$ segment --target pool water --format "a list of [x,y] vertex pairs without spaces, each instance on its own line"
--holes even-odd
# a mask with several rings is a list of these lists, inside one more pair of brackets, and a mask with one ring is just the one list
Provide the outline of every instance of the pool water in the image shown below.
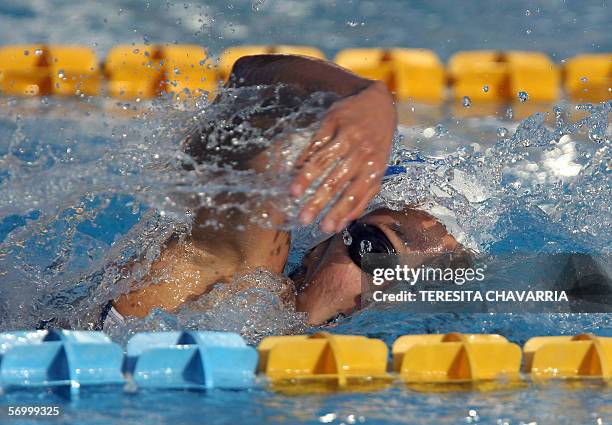
[[[105,286],[116,280],[112,262],[128,261],[134,250],[140,250],[146,237],[159,244],[163,238],[151,231],[160,220],[147,205],[157,202],[147,191],[128,191],[166,175],[123,171],[124,156],[141,161],[150,161],[168,141],[151,143],[152,157],[134,153],[141,137],[152,124],[157,129],[176,118],[165,109],[166,118],[127,118],[112,105],[50,101],[46,104],[30,101],[13,101],[21,116],[5,115],[0,126],[12,142],[4,148],[20,161],[9,162],[2,181],[4,193],[12,196],[0,201],[5,214],[0,226],[3,254],[0,263],[3,271],[1,328],[33,328],[38,321],[62,317],[71,327],[91,328],[88,309],[97,307],[93,300],[113,292]],[[261,423],[271,421],[290,423],[479,423],[504,424],[537,423],[600,424],[609,418],[610,388],[595,382],[578,389],[556,384],[490,392],[458,391],[443,393],[418,392],[397,384],[381,391],[291,396],[270,392],[263,383],[251,391],[138,391],[116,388],[83,391],[78,398],[46,393],[6,393],[2,398],[1,405],[37,403],[61,404],[64,423],[132,423],[135,419],[157,423],[199,423],[204,416],[207,423]],[[401,334],[436,332],[499,333],[522,345],[530,336],[589,332],[611,336],[610,314],[417,314],[390,307],[368,309],[340,321],[329,331],[381,338],[389,345]],[[498,204],[477,203],[481,230],[471,229],[471,239],[481,251],[495,254],[516,252],[607,252],[610,224],[593,210],[599,224],[578,232],[536,208],[555,196],[536,197],[513,190],[499,190],[498,195],[503,203],[513,202],[500,211]],[[206,314],[186,308],[178,316],[157,312],[144,320],[131,319],[125,327],[104,329],[121,344],[137,331],[197,328],[238,331],[254,344],[264,335],[310,331],[297,313],[273,307],[277,304],[268,291],[275,284],[274,276],[264,276],[257,287],[259,304],[246,307],[222,304]],[[521,123],[506,119],[477,118],[458,122],[450,117],[441,123],[449,128],[432,135],[430,123],[401,125],[399,146],[421,145],[423,158],[440,168],[466,140],[479,145],[476,150],[505,149],[504,140],[497,137],[497,126],[507,126],[510,134],[520,133]],[[577,166],[576,175],[562,177],[567,181],[577,181],[580,176],[599,197],[603,181],[581,174],[585,162],[598,157],[579,153],[601,149],[600,143],[589,141],[588,131],[577,132],[544,154],[534,149],[531,157],[521,158],[514,172],[506,172],[529,184],[531,163],[540,163],[540,173],[548,173],[541,183],[562,190],[551,161],[547,167],[539,155],[564,159]],[[385,184],[379,202],[425,196],[418,190],[419,178],[401,179]],[[465,216],[464,229],[470,229],[473,204],[448,207]],[[297,248],[293,250],[289,265],[300,262],[299,231]],[[589,214],[565,209],[567,217],[580,213],[582,223],[589,223]],[[483,191],[483,184],[459,187],[463,191]],[[169,227],[175,230],[184,218],[179,214],[173,216],[177,223]],[[521,149],[512,148],[508,155],[516,155]],[[563,201],[574,209],[571,197]],[[32,183],[46,179],[41,188]],[[175,184],[167,181],[166,191]]]
[[[179,144],[189,118],[221,117],[225,109],[200,103],[176,107],[167,101],[128,103],[107,99],[1,99],[0,109],[0,330],[31,329],[42,323],[91,330],[102,305],[122,291],[150,266],[164,240],[174,232],[187,233],[190,221],[189,208],[227,190],[252,194],[253,204],[272,199],[293,218],[301,203],[285,202],[288,174],[222,172],[205,163],[198,178],[184,169]],[[465,244],[487,254],[580,252],[599,255],[610,253],[612,229],[610,169],[610,102],[579,108],[564,101],[555,106],[529,104],[500,105],[501,113],[490,117],[467,117],[452,106],[399,105],[401,122],[390,162],[408,165],[410,173],[387,180],[374,203],[394,207],[407,202],[445,213]],[[253,9],[250,2],[208,2],[204,5],[120,2],[89,3],[25,1],[18,5],[0,1],[0,33],[4,43],[42,41],[88,43],[102,54],[115,43],[180,41],[203,43],[215,50],[241,43],[302,43],[322,47],[328,55],[343,47],[405,45],[432,48],[444,58],[456,50],[482,47],[543,50],[559,60],[577,53],[612,49],[607,29],[611,11],[599,2],[490,2],[458,8],[450,1],[420,2],[326,2],[260,2]],[[397,384],[381,391],[290,396],[270,391],[263,384],[249,391],[134,391],[132,387],[83,390],[78,398],[43,392],[23,392],[0,394],[0,405],[60,404],[63,412],[57,423],[285,423],[496,424],[606,424],[612,417],[610,388],[595,382],[576,387],[559,384],[525,386],[522,390],[418,392]],[[389,345],[401,334],[458,332],[499,333],[520,344],[535,335],[569,335],[586,332],[612,337],[611,314],[413,314],[398,307],[369,308],[330,326],[329,331],[381,338]],[[174,316],[159,312],[104,330],[122,345],[134,332],[183,328],[239,331],[251,344],[270,334],[310,332],[300,314],[280,306],[273,293],[280,277],[265,273],[240,277],[255,282],[254,291],[238,295],[258,303],[219,303],[228,287],[206,300],[216,307],[203,312],[191,303]],[[298,228],[295,233],[288,271],[298,264],[309,241],[319,236],[310,228]],[[296,155],[313,128],[299,128],[288,155]],[[142,269],[127,277],[122,274],[122,266],[143,258]],[[322,113],[315,103],[305,105],[300,113]],[[286,130],[295,130],[297,124],[288,121]],[[187,195],[195,190],[201,194],[196,200]]]
[[6,44],[30,43],[36,41],[63,43],[74,41],[92,47],[102,56],[114,45],[120,43],[162,43],[173,42],[202,44],[215,53],[231,45],[248,44],[282,44],[309,45],[321,48],[330,58],[340,49],[357,46],[372,47],[420,47],[433,49],[445,60],[456,51],[474,49],[506,49],[542,51],[551,55],[557,61],[581,53],[612,51],[612,42],[607,31],[612,13],[607,3],[599,0],[572,1],[542,0],[502,0],[465,2],[460,8],[453,0],[389,0],[382,3],[372,0],[314,0],[306,2],[297,0],[231,1],[216,0],[171,2],[112,0],[103,3],[89,2],[76,3],[70,0],[56,0],[52,2],[29,0],[14,2],[3,0],[0,4],[0,14],[3,24],[0,30],[0,39]]
[[[2,405],[21,403],[38,405],[45,403],[62,406],[62,417],[52,423],[120,424],[145,423],[168,424],[194,424],[198,423],[217,424],[257,424],[266,423],[313,424],[493,424],[606,424],[610,416],[610,391],[600,386],[581,389],[569,389],[552,386],[545,388],[530,388],[517,391],[486,393],[473,392],[421,393],[398,387],[371,393],[339,393],[323,395],[311,394],[296,396],[286,396],[259,389],[238,392],[216,390],[210,393],[182,391],[147,391],[136,394],[127,394],[107,389],[85,392],[79,399],[68,402],[57,396],[40,397],[29,394],[2,398]],[[22,420],[8,423],[41,423],[41,421]]]

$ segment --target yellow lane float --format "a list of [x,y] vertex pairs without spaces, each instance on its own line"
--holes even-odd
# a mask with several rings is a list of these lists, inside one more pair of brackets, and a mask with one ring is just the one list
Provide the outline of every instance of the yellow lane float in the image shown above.
[[276,45],[243,45],[241,46],[234,46],[224,50],[219,59],[219,75],[221,80],[226,81],[229,77],[232,68],[235,62],[242,56],[262,54],[293,54],[312,57],[320,59],[326,59],[322,51],[316,48],[308,46]]
[[164,68],[164,80],[165,84],[163,91],[179,95],[188,92],[192,94],[200,92],[213,92],[217,85],[217,72],[214,68],[213,64],[208,61],[206,49],[200,46],[192,45],[169,45],[161,47],[161,55]]
[[267,337],[257,346],[260,357],[258,370],[262,372],[271,380],[272,384],[314,384],[327,383],[336,388],[342,389],[354,384],[358,385],[370,382],[391,381],[390,376],[386,373],[388,348],[383,341],[362,336],[342,335],[336,335],[323,332],[310,335]]
[[14,95],[48,95],[52,94],[65,95],[99,95],[101,86],[101,75],[97,59],[92,49],[79,46],[51,45],[34,44],[34,45],[11,46],[0,48],[0,90],[3,94]]
[[343,50],[336,55],[335,62],[339,65],[350,70],[363,77],[384,81],[393,93],[399,101],[411,100],[437,103],[443,101],[445,88],[445,73],[444,68],[437,55],[432,51],[425,49],[394,48],[390,49],[372,48],[356,48]]
[[44,53],[44,45],[21,45],[19,46],[8,46],[0,49],[0,89],[3,94],[14,95],[45,95],[50,94],[51,88],[50,78],[47,61],[47,57]]
[[81,93],[87,95],[99,95],[101,91],[102,79],[101,70],[95,53],[89,48],[78,46],[57,46],[51,45],[48,50],[49,66],[51,74],[52,93],[62,95],[72,95]]
[[575,336],[534,337],[528,340],[524,346],[525,362],[525,372],[530,373],[533,380],[540,380],[552,378],[590,378],[610,380],[612,376],[612,337],[599,337],[589,334],[580,334]]
[[526,92],[529,100],[537,102],[548,102],[556,100],[559,93],[560,73],[557,67],[545,53],[512,51],[505,52],[489,51],[468,51],[455,53],[450,59],[448,65],[448,72],[455,100],[462,100],[466,95],[473,101],[519,101],[519,92]]
[[189,92],[192,96],[207,91],[213,91],[217,84],[216,71],[207,63],[207,52],[203,47],[195,45],[120,45],[112,48],[107,57],[104,67],[105,73],[109,79],[108,88],[109,94],[114,97],[125,98],[152,98],[164,93],[171,93],[179,95]]
[[[484,114],[498,114],[493,102],[515,102],[515,107],[524,108],[528,105],[558,100],[562,73],[545,53],[514,51],[470,51],[458,52],[449,59],[447,71],[433,50],[411,48],[354,48],[340,51],[335,58],[336,63],[362,76],[384,81],[399,101],[413,101],[436,104],[444,100],[447,82],[455,99],[461,101],[467,96],[471,99],[471,107],[457,106],[456,116],[478,116]],[[248,45],[231,47],[221,54],[218,65],[212,63],[205,48],[197,45],[143,45],[115,45],[108,54],[104,66],[108,94],[120,98],[152,98],[164,93],[171,93],[180,97],[214,91],[219,81],[227,79],[235,61],[242,56],[266,53],[296,54],[325,59],[323,51],[311,46],[274,45]],[[31,44],[0,47],[0,93],[8,95],[100,95],[103,87],[103,74],[93,50],[84,46]],[[574,101],[594,102],[609,100],[612,92],[612,53],[579,55],[566,61],[563,68],[563,86],[569,98]],[[530,100],[524,104],[518,100]]]
[[612,98],[612,54],[607,53],[605,54],[589,54],[579,55],[567,60],[564,66],[564,88],[570,98],[575,101],[586,102],[590,102],[605,101]]
[[162,91],[162,79],[161,52],[156,46],[142,45],[120,45],[112,48],[108,54],[104,66],[104,70],[109,81],[107,88],[110,96],[124,98],[152,98]]
[[444,335],[433,334],[423,335],[408,335],[400,337],[394,342],[392,349],[394,371],[400,375],[400,379],[407,383],[436,384],[453,384],[502,379],[511,380],[518,380],[520,371],[521,357],[521,350],[519,346],[510,342],[502,336],[493,334],[489,335],[451,333]]

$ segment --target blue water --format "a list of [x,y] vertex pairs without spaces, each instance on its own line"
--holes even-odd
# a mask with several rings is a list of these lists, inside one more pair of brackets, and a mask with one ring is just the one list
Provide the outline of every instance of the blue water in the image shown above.
[[[32,326],[59,315],[72,327],[88,327],[92,319],[86,312],[111,294],[121,265],[165,239],[160,233],[186,221],[164,196],[176,190],[179,179],[195,183],[164,162],[177,152],[177,127],[196,110],[177,111],[165,104],[156,105],[152,115],[130,119],[122,109],[144,109],[142,105],[118,105],[112,100],[55,101],[50,99],[0,100],[0,329]],[[172,42],[205,44],[213,53],[233,44],[266,43],[310,44],[322,48],[329,57],[342,48],[356,46],[414,46],[431,48],[445,58],[459,49],[486,48],[528,49],[549,52],[557,62],[576,53],[612,51],[608,27],[612,17],[606,1],[502,1],[458,3],[451,1],[406,2],[402,1],[267,1],[255,12],[250,1],[193,4],[119,1],[103,2],[38,1],[0,2],[0,39],[3,43],[76,42],[92,46],[102,57],[112,44],[134,42]],[[525,125],[536,130],[525,139],[499,140],[497,128],[504,127],[514,136],[520,121],[534,111],[512,119],[505,116],[457,119],[451,108],[402,105],[417,110],[400,121],[401,147],[416,148],[433,160],[446,158],[449,163],[436,165],[438,170],[461,172],[479,183],[459,184],[455,204],[439,199],[457,216],[458,224],[479,250],[497,255],[518,252],[571,252],[610,253],[611,241],[609,146],[608,108],[601,113],[604,130],[589,138],[590,123],[571,133],[571,139],[549,146],[547,132],[556,127],[552,105],[533,106],[537,111],[550,113],[544,125]],[[78,399],[38,392],[1,394],[0,404],[59,404],[64,412],[56,423],[93,424],[124,423],[196,423],[467,424],[606,424],[612,418],[610,389],[596,384],[580,388],[529,385],[520,391],[421,393],[396,385],[378,392],[288,396],[268,391],[263,385],[250,391],[139,391],[117,388],[83,391]],[[373,308],[341,321],[329,331],[381,337],[388,345],[401,334],[459,332],[499,333],[520,344],[531,336],[588,332],[612,336],[610,314],[478,314],[413,314],[398,308]],[[244,311],[233,305],[214,311],[213,317],[186,311],[177,318],[161,314],[110,332],[121,343],[134,331],[187,327],[240,331],[253,341],[266,334],[307,330],[291,312],[277,311],[264,299],[260,307]],[[397,199],[428,203],[434,199],[425,184],[443,185],[443,181],[417,177],[388,186],[382,196],[387,203]],[[253,192],[282,183],[282,179],[246,183],[239,175],[216,183],[231,183]],[[167,211],[179,224],[160,222],[151,212]],[[571,105],[563,104],[573,123],[582,116]],[[301,255],[299,236],[290,261],[297,264]],[[495,146],[498,154],[483,159],[477,154]],[[432,137],[432,128],[439,124],[448,130]],[[520,150],[516,145],[528,139],[532,147]],[[562,174],[573,166],[577,172]]]
[[[320,395],[285,396],[257,389],[248,392],[216,391],[205,393],[184,391],[142,392],[137,395],[116,393],[107,389],[87,392],[78,399],[68,404],[59,397],[47,396],[43,402],[62,406],[62,415],[57,421],[49,420],[49,423],[126,424],[140,423],[171,424],[262,424],[266,423],[307,424],[438,424],[559,424],[606,424],[609,417],[610,390],[599,387],[575,390],[552,387],[544,389],[533,388],[520,391],[489,393],[472,392],[424,394],[397,387],[383,391],[359,394],[343,393]],[[9,396],[2,400],[2,404],[10,404],[13,399],[26,404],[41,404],[41,398],[28,395]],[[8,423],[47,423],[42,420],[8,421]]]
[[0,38],[3,43],[29,43],[34,41],[60,43],[75,41],[92,47],[102,54],[115,43],[174,42],[203,44],[215,52],[233,44],[300,44],[317,46],[331,56],[342,48],[358,46],[391,47],[395,46],[431,48],[445,58],[457,50],[474,49],[523,49],[545,51],[560,60],[578,53],[612,51],[608,28],[612,15],[609,3],[602,0],[513,0],[469,1],[458,3],[452,0],[390,0],[382,2],[371,0],[314,0],[310,1],[288,0],[265,0],[257,12],[252,9],[252,0],[185,2],[111,0],[103,3],[56,0],[44,2],[25,0],[17,3],[9,1],[0,2]]

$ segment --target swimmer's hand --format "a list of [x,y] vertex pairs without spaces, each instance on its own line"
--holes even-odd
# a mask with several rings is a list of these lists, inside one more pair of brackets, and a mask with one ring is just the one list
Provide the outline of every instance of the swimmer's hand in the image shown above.
[[300,169],[290,188],[291,194],[299,198],[322,174],[327,173],[326,177],[301,211],[298,219],[305,224],[309,224],[340,191],[340,196],[321,223],[321,229],[326,232],[340,232],[348,223],[361,215],[368,203],[378,191],[388,160],[397,119],[393,98],[383,82],[375,81],[359,93],[336,102],[329,110],[322,121],[319,130],[313,137],[296,164]]

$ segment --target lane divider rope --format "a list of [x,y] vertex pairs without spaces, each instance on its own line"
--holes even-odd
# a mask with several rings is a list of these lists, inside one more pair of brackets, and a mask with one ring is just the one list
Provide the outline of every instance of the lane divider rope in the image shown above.
[[[365,77],[384,81],[399,101],[413,101],[438,104],[446,99],[448,91],[455,102],[461,102],[468,96],[471,102],[492,103],[519,101],[529,98],[533,102],[552,102],[559,99],[562,88],[570,100],[578,102],[606,101],[612,97],[612,53],[578,55],[556,65],[545,53],[521,51],[460,51],[450,57],[446,69],[436,53],[428,49],[410,48],[353,48],[340,51],[334,59],[337,64]],[[266,53],[298,54],[324,59],[324,54],[316,47],[279,45],[237,46],[226,49],[217,60],[209,55],[204,47],[196,45],[119,45],[112,48],[103,62],[99,62],[92,49],[82,46],[30,44],[0,47],[0,93],[12,96],[36,96],[59,95],[96,96],[105,95],[122,99],[150,99],[168,93],[179,99],[206,94],[213,96],[218,83],[226,80],[235,61],[241,56]]]
[[[322,332],[311,335],[277,336],[264,338],[256,350],[246,344],[242,337],[235,333],[206,331],[149,332],[135,334],[128,343],[126,353],[103,333],[90,331],[51,330],[47,331],[21,331],[0,333],[0,387],[6,391],[31,388],[64,388],[74,395],[83,387],[106,385],[123,385],[131,380],[139,388],[171,388],[209,390],[214,388],[243,389],[257,385],[257,371],[276,391],[307,392],[310,385],[323,385],[326,390],[342,390],[356,388],[378,389],[395,381],[402,382],[412,388],[438,391],[458,385],[490,389],[500,386],[520,387],[529,379],[537,384],[554,379],[590,382],[595,380],[608,386],[612,379],[612,338],[590,335],[533,337],[522,348],[499,335],[465,334],[458,333],[399,336],[392,346],[393,362],[388,366],[388,348],[382,340],[356,335],[341,335]],[[521,374],[522,353],[525,359]]]

